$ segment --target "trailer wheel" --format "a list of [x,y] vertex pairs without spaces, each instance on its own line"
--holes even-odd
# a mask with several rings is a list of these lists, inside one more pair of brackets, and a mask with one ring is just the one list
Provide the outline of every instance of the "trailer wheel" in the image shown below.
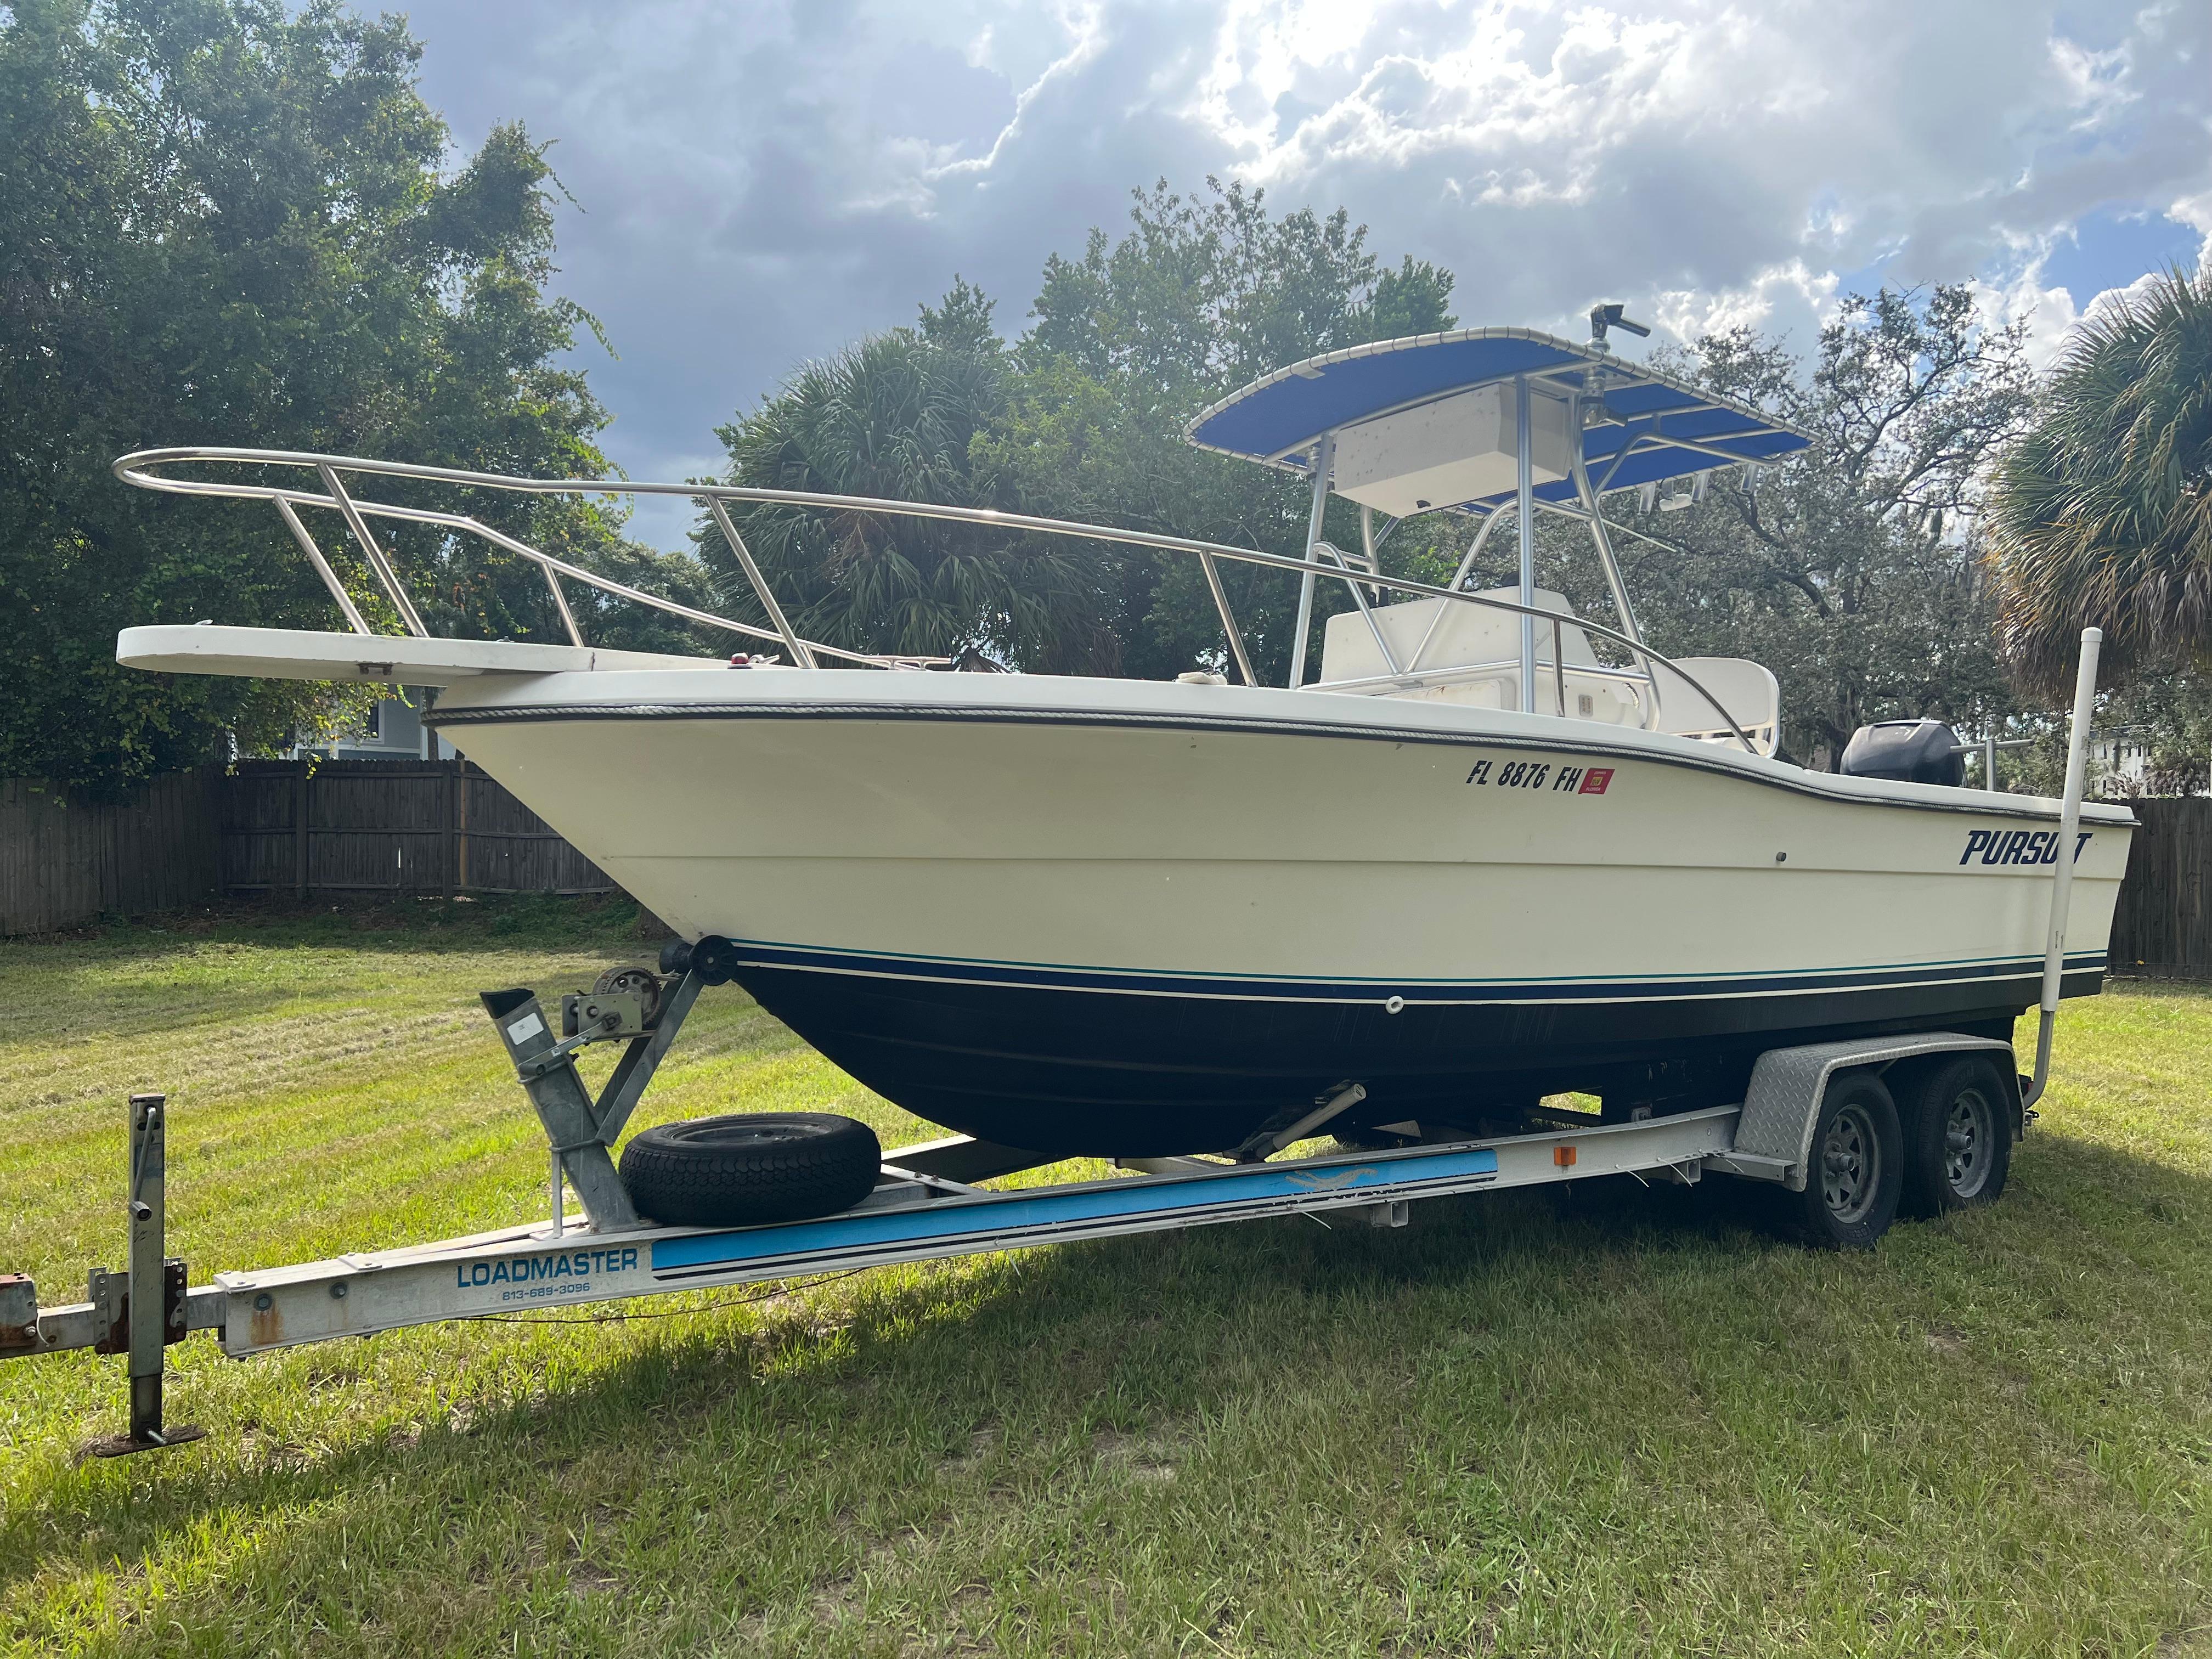
[[1902,1114],[1905,1141],[1903,1207],[1905,1213],[1923,1217],[1995,1202],[2006,1185],[2012,1148],[2010,1098],[2002,1073],[1986,1056],[1962,1054],[1932,1071],[1912,1094]]
[[848,1208],[867,1194],[876,1182],[882,1160],[879,1142],[868,1125],[838,1115],[793,1113],[732,1115],[670,1124],[643,1131],[625,1146],[619,1165],[622,1180],[638,1211],[667,1225],[752,1225],[819,1217]]
[[1895,1217],[1902,1186],[1903,1141],[1897,1109],[1887,1087],[1872,1073],[1856,1073],[1841,1075],[1829,1085],[1815,1121],[1805,1190],[1784,1195],[1788,1219],[1805,1241],[1820,1249],[1872,1249]]

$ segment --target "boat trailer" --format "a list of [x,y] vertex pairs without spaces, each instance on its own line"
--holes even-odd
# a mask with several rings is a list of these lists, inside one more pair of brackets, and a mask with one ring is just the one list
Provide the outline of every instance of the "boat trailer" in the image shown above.
[[[127,1267],[93,1270],[84,1303],[42,1308],[29,1277],[0,1273],[0,1359],[87,1349],[127,1357],[129,1433],[90,1446],[104,1456],[181,1443],[205,1431],[164,1423],[164,1350],[196,1332],[210,1332],[230,1357],[421,1325],[1025,1248],[1294,1214],[1382,1227],[1405,1226],[1414,1200],[1619,1176],[1690,1185],[1711,1170],[1802,1193],[1819,1170],[1812,1139],[1832,1078],[1935,1054],[1984,1049],[2010,1079],[2010,1045],[1956,1032],[1855,1040],[1771,1051],[1757,1062],[1745,1103],[1613,1122],[1539,1108],[1522,1114],[1528,1132],[1283,1158],[1273,1156],[1364,1096],[1352,1085],[1273,1134],[1221,1156],[1127,1158],[1105,1179],[997,1191],[978,1184],[1059,1160],[961,1135],[888,1151],[873,1189],[853,1208],[815,1218],[742,1227],[660,1226],[637,1215],[609,1152],[703,988],[718,979],[709,946],[653,992],[564,996],[558,1036],[537,998],[525,990],[483,994],[550,1146],[552,1204],[547,1218],[437,1243],[249,1271],[218,1272],[210,1284],[189,1285],[185,1262],[165,1251],[167,1100],[157,1093],[131,1097]],[[628,1046],[596,1099],[574,1063],[580,1048],[607,1040]],[[2013,1096],[2008,1132],[2018,1133],[2020,1096]],[[567,1212],[564,1182],[583,1212]]]

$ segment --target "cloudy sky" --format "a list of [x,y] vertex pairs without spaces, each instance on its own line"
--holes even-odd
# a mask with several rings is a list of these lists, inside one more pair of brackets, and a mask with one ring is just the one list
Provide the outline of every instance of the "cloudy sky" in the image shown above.
[[[406,9],[425,47],[422,86],[466,146],[497,121],[520,118],[544,140],[575,204],[561,214],[561,289],[600,317],[617,355],[581,354],[616,419],[607,447],[634,477],[684,477],[715,465],[714,428],[810,356],[912,315],[961,272],[999,298],[1001,326],[1018,331],[1046,256],[1124,221],[1129,188],[1158,177],[1196,188],[1210,173],[1263,186],[1276,206],[1347,207],[1388,258],[1409,252],[1452,269],[1462,322],[1579,329],[1573,320],[1598,298],[1623,300],[1674,335],[1746,320],[1806,340],[1838,292],[1971,276],[2002,307],[2031,313],[2045,355],[2098,295],[2212,243],[2212,4],[2041,4],[2033,0],[1681,0],[1558,6],[1433,0],[1091,1],[1014,6],[976,1],[421,0]],[[665,508],[636,520],[646,538],[672,545],[684,514]]]

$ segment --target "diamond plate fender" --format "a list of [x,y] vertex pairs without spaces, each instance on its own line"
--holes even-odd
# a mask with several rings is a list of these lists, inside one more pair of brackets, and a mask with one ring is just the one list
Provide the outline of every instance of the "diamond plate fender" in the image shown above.
[[[2014,1076],[2008,1042],[1959,1033],[1925,1033],[1910,1036],[1852,1039],[1769,1051],[1757,1060],[1731,1151],[1757,1164],[1787,1165],[1781,1182],[1792,1192],[1805,1188],[1814,1129],[1829,1080],[1839,1070],[1884,1067],[1917,1056],[1947,1052],[1985,1051],[2005,1055],[2000,1068],[2009,1081]],[[1753,1167],[1733,1171],[1751,1176]],[[1728,1169],[1725,1157],[1715,1166]]]

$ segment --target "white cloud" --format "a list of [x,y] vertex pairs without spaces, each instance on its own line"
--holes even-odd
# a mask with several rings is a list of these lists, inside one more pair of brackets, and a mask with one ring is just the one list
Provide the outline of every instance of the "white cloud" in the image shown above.
[[2073,343],[2076,330],[2112,307],[2146,297],[2162,272],[2146,272],[2125,285],[2101,289],[2079,305],[2065,286],[2045,287],[2037,279],[2039,267],[2032,267],[2012,283],[2002,286],[1981,284],[1984,305],[2007,318],[2022,319],[2029,325],[2027,349],[2029,363],[2040,373],[2060,362]]
[[2212,263],[2212,189],[2177,200],[2168,208],[2166,216],[2197,231],[2203,239],[2197,255],[2199,262]]
[[1571,0],[1565,4],[1462,0],[1060,0],[1054,5],[800,0],[733,7],[656,0],[611,9],[577,0],[416,0],[410,15],[427,43],[424,87],[467,141],[515,114],[531,123],[582,207],[562,219],[563,287],[605,320],[622,360],[592,370],[618,420],[610,447],[640,477],[694,465],[710,428],[808,356],[911,315],[961,270],[1001,300],[1000,322],[1018,328],[1045,256],[1123,222],[1128,189],[1162,175],[1192,188],[1211,172],[1264,185],[1277,205],[1347,206],[1387,256],[1411,251],[1452,268],[1463,319],[1566,327],[1597,298],[1631,301],[1679,336],[1745,321],[1808,340],[1844,286],[1975,276],[2009,307],[2034,307],[2037,349],[2047,357],[2089,303],[2047,271],[2088,215],[2127,210],[2170,216],[2212,243],[2212,6],[1904,0]]
[[1649,303],[1650,320],[1683,342],[1743,326],[1771,331],[1778,318],[1811,317],[1815,322],[1826,322],[1835,311],[1840,283],[1833,270],[1812,269],[1801,258],[1758,272],[1749,283],[1727,289],[1678,289],[1662,292]]

